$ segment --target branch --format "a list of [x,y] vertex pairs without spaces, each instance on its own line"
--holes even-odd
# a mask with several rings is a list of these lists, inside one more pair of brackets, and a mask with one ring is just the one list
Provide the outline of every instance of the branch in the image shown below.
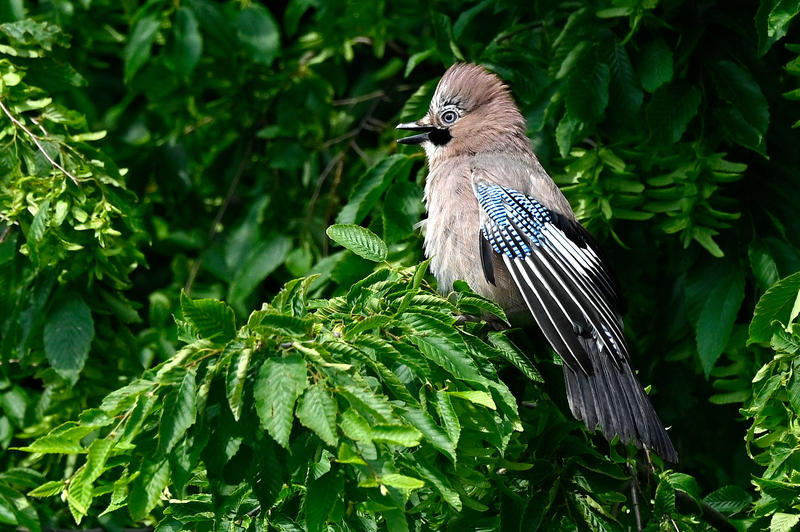
[[[245,151],[240,160],[239,165],[226,194],[226,196],[215,217],[208,234],[206,248],[210,245],[211,241],[217,233],[219,225],[227,210],[230,204],[244,172],[248,168],[253,147],[253,137],[251,136],[246,144]],[[184,288],[187,294],[191,294],[191,289],[202,262],[202,251],[193,263]]]
[[724,515],[703,501],[699,504],[688,494],[676,488],[675,493],[677,506],[680,506],[682,511],[688,510],[694,512],[698,512],[701,517],[710,525],[720,532],[737,532],[737,529],[728,520]]
[[47,152],[39,141],[36,135],[29,130],[22,122],[17,119],[3,103],[0,99],[0,108],[8,117],[12,122],[15,125],[24,131],[32,140],[37,147],[49,162],[53,166],[62,172],[73,181],[76,186],[80,186],[80,184],[76,177],[74,176],[52,158]]

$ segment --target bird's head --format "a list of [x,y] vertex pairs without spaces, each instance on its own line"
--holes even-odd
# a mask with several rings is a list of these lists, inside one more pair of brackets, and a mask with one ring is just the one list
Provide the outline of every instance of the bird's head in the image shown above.
[[426,115],[414,122],[399,124],[396,128],[418,132],[414,135],[397,140],[404,144],[421,144],[431,164],[441,158],[490,151],[515,151],[530,152],[529,142],[525,134],[526,128],[525,120],[513,100],[507,86],[494,74],[475,64],[459,63],[449,68],[439,82]]

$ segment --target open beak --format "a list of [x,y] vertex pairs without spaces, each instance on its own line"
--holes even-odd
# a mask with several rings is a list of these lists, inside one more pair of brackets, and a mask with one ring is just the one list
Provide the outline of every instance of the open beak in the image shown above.
[[437,128],[431,125],[424,125],[417,122],[410,122],[408,123],[402,123],[396,126],[396,129],[416,131],[422,132],[408,137],[401,138],[396,141],[399,143],[412,145],[416,144],[420,144],[426,141],[430,140],[429,134]]

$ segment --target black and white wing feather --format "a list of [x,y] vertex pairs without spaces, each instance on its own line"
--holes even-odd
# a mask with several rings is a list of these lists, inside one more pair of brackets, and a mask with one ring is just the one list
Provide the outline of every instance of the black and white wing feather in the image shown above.
[[482,264],[487,281],[493,284],[492,254],[500,256],[544,335],[563,360],[569,403],[573,414],[592,428],[599,426],[608,438],[617,433],[623,441],[632,441],[652,448],[667,460],[676,461],[677,455],[665,431],[631,369],[622,323],[617,312],[620,302],[615,279],[604,263],[590,235],[576,221],[549,210],[534,198],[507,187],[482,181],[473,174],[473,188],[482,210],[480,234]]

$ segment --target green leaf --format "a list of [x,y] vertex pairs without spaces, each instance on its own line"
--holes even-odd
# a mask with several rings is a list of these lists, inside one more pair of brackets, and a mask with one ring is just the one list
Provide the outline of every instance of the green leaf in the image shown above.
[[579,119],[566,112],[562,117],[556,128],[556,141],[560,156],[565,158],[568,154],[573,144],[579,137],[582,130],[583,122]]
[[388,253],[388,249],[385,243],[376,235],[371,231],[367,229],[356,225],[348,224],[337,224],[329,227],[326,231],[327,235],[333,240],[354,253],[368,260],[375,262],[379,262],[384,261]]
[[452,404],[449,394],[443,390],[436,390],[436,410],[444,428],[454,446],[458,444],[461,432],[461,423]]
[[339,425],[345,435],[349,438],[355,441],[365,443],[371,443],[372,439],[371,427],[368,421],[352,408],[342,413],[340,417]]
[[270,358],[261,366],[254,388],[254,396],[256,409],[262,427],[266,429],[275,441],[285,448],[288,448],[290,432],[292,427],[294,406],[297,399],[308,386],[306,362],[300,356],[294,354],[281,358]]
[[49,497],[61,494],[65,487],[66,486],[65,481],[49,481],[26,493],[30,497]]
[[600,121],[608,104],[609,96],[610,71],[608,66],[602,62],[598,62],[588,55],[586,60],[582,61],[578,68],[569,77],[565,101],[568,114],[581,121],[591,123]]
[[399,318],[412,329],[414,334],[408,338],[425,356],[457,378],[483,384],[485,379],[478,371],[474,361],[466,354],[469,350],[453,329],[425,314],[417,312],[407,312]]
[[447,393],[451,396],[459,398],[470,402],[477,405],[483,406],[492,410],[496,410],[497,407],[489,393],[482,391],[456,391]]
[[151,58],[151,48],[156,39],[157,33],[161,25],[160,21],[153,15],[149,15],[139,19],[135,24],[131,31],[123,52],[124,66],[124,79],[126,83],[130,82],[141,67],[145,65]]
[[191,368],[186,371],[182,380],[177,389],[166,396],[160,420],[159,433],[159,452],[165,455],[169,453],[177,442],[182,438],[188,428],[195,423],[196,415],[196,395],[195,370]]
[[234,312],[229,306],[222,302],[214,299],[202,299],[192,300],[182,291],[181,296],[181,307],[184,317],[197,331],[202,338],[224,342],[233,339],[236,333]]
[[673,488],[683,491],[689,495],[699,504],[701,500],[699,487],[696,480],[692,476],[682,473],[672,472],[668,474],[666,479]]
[[173,63],[177,74],[182,77],[188,77],[193,71],[202,53],[203,43],[202,36],[199,30],[199,24],[192,9],[185,7],[181,7],[177,9],[173,32],[174,45],[173,56]]
[[453,489],[449,481],[440,468],[422,460],[420,457],[414,457],[416,458],[412,463],[412,467],[416,473],[435,488],[442,496],[446,502],[458,512],[462,511],[462,504],[461,499],[457,491]]
[[748,248],[748,256],[751,269],[758,283],[760,290],[765,291],[779,280],[779,274],[777,265],[767,244],[763,239],[759,239],[752,242]]
[[764,55],[773,44],[785,36],[788,30],[790,22],[800,11],[800,1],[796,0],[761,0],[755,18],[755,25],[758,38],[758,49],[759,55]]
[[231,412],[236,421],[240,420],[243,405],[242,400],[244,386],[252,355],[252,349],[246,348],[234,354],[227,368],[226,379],[226,395]]
[[756,306],[753,319],[750,324],[748,344],[755,343],[768,344],[771,340],[774,328],[773,321],[777,320],[786,324],[800,289],[800,271],[783,279],[769,289],[759,300]]
[[695,325],[697,337],[697,348],[706,377],[708,377],[717,359],[727,345],[736,318],[744,297],[744,289],[745,283],[744,272],[737,268],[728,268],[728,272],[722,271],[712,289],[706,296],[705,302]]
[[313,481],[309,482],[304,501],[304,510],[306,517],[306,523],[308,532],[320,532],[327,529],[325,524],[337,501],[336,497],[331,495],[341,493],[344,488],[344,477],[332,470]]
[[167,459],[156,461],[145,459],[139,471],[139,475],[133,480],[128,499],[128,508],[133,521],[142,521],[156,505],[160,499],[161,493],[167,485],[169,480],[169,463]]
[[615,112],[622,112],[628,115],[635,115],[641,107],[643,100],[643,92],[639,85],[639,81],[633,68],[628,52],[623,44],[615,40],[614,45],[610,50],[608,60],[610,70],[609,103]]
[[741,511],[749,507],[752,501],[752,496],[739,486],[729,485],[718,489],[706,496],[703,501],[716,510],[727,515],[731,515]]
[[336,219],[337,224],[360,224],[378,202],[383,192],[387,189],[394,179],[407,174],[410,169],[413,160],[404,154],[395,154],[383,159],[365,172],[354,187],[347,204],[342,209]]
[[335,401],[329,393],[324,382],[319,382],[309,387],[298,402],[297,417],[301,424],[315,432],[323,441],[332,446],[337,445],[338,439],[336,432],[336,422],[337,406]]
[[749,73],[731,61],[720,61],[712,66],[711,70],[713,82],[720,96],[732,106],[722,110],[720,116],[724,117],[724,123],[727,132],[732,140],[752,149],[759,148],[763,141],[769,122],[769,109],[768,104],[758,84]]
[[82,370],[87,359],[90,347],[95,334],[94,323],[90,309],[79,294],[71,294],[50,311],[44,329],[44,337],[45,354],[52,367],[61,375],[67,377],[74,377]]
[[89,513],[89,509],[94,496],[93,482],[104,472],[106,462],[115,443],[112,439],[97,439],[92,442],[88,452],[86,463],[70,481],[67,498],[70,510],[78,523],[81,519]]
[[401,414],[403,418],[421,432],[427,442],[446,456],[454,463],[456,462],[456,453],[455,444],[446,432],[436,424],[431,416],[421,410],[414,408],[403,408]]
[[795,527],[800,521],[800,514],[790,514],[778,512],[771,516],[769,532],[789,532],[795,529]]
[[416,478],[394,473],[381,475],[380,480],[381,484],[403,490],[412,490],[421,488],[425,486],[424,481]]
[[639,76],[642,86],[646,91],[651,93],[655,92],[658,88],[672,80],[673,76],[673,55],[667,44],[661,38],[647,43],[643,48],[638,63],[638,70]]
[[671,84],[659,88],[653,95],[646,109],[646,114],[649,127],[653,137],[666,144],[676,143],[683,135],[689,123],[697,114],[701,99],[701,93],[696,87],[683,84]]
[[422,440],[423,434],[413,427],[397,425],[374,425],[371,430],[371,438],[373,441],[380,442],[407,447],[413,447],[419,445]]
[[668,481],[661,481],[657,487],[655,495],[653,511],[655,515],[660,516],[671,515],[675,510],[675,489]]
[[501,332],[491,332],[488,336],[490,342],[504,357],[521,371],[528,378],[536,382],[545,382],[539,372],[531,363],[525,355],[519,351],[513,343]]
[[270,66],[280,50],[280,31],[278,26],[269,10],[260,4],[251,3],[240,11],[235,24],[239,41],[244,49],[248,51],[253,62],[265,66]]
[[237,266],[229,288],[229,299],[233,304],[241,302],[254,291],[260,283],[283,263],[291,248],[291,239],[281,236],[277,236],[265,242],[260,242],[247,256],[243,264]]

